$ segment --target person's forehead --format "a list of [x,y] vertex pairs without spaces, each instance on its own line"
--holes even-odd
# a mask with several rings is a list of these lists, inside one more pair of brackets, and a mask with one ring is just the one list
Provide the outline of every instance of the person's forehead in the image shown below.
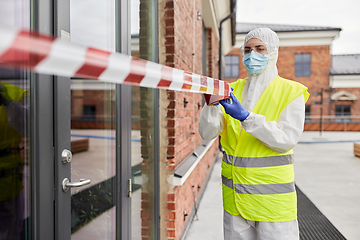
[[256,38],[252,38],[250,39],[249,39],[245,45],[245,46],[249,46],[251,47],[259,45],[264,45],[264,44],[260,39]]

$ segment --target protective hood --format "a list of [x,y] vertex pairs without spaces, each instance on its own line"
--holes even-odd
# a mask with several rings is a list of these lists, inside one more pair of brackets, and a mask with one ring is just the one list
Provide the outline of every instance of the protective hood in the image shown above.
[[245,38],[244,45],[252,38],[256,38],[262,41],[266,45],[269,56],[270,54],[270,59],[265,69],[262,73],[258,74],[252,74],[248,72],[248,78],[245,83],[242,96],[242,103],[245,109],[251,112],[254,107],[259,99],[261,95],[273,79],[278,75],[278,71],[276,66],[277,58],[278,60],[279,38],[275,32],[268,28],[259,28],[251,31],[247,34]]

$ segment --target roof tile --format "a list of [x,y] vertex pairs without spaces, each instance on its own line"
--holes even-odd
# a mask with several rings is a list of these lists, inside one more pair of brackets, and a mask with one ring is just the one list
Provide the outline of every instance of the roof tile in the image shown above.
[[359,75],[360,73],[360,54],[346,54],[342,55],[332,55],[332,66],[330,70],[330,75]]

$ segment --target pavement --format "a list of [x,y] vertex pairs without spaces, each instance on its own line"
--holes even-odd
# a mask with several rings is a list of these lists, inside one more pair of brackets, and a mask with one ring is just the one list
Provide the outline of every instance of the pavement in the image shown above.
[[[360,132],[354,132],[315,132],[305,131],[298,144],[294,149],[295,159],[295,180],[296,184],[301,190],[340,232],[347,240],[360,240],[360,206],[359,202],[360,196],[360,158],[354,156],[353,149],[354,142],[360,142]],[[187,240],[215,240],[223,239],[223,231],[222,227],[223,215],[221,189],[221,160],[218,160],[215,164],[208,183],[198,207],[197,216],[195,216],[184,239]]]

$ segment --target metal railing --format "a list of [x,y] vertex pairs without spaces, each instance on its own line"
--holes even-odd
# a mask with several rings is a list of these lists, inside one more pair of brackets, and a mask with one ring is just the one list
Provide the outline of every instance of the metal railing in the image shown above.
[[305,125],[308,124],[320,124],[319,129],[320,127],[319,131],[328,130],[326,126],[331,124],[335,124],[340,127],[341,125],[342,127],[342,131],[347,131],[350,124],[353,125],[359,125],[359,129],[360,127],[360,115],[350,115],[346,116],[344,115],[340,116],[336,115],[322,115],[324,116],[318,115],[313,115],[309,116],[305,116]]

